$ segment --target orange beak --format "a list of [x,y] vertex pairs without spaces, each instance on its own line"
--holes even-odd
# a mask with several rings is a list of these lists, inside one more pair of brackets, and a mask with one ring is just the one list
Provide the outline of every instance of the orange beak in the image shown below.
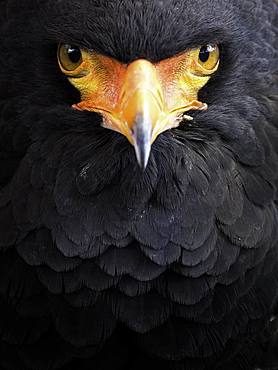
[[[99,66],[101,59],[102,71],[97,81],[94,73],[86,77],[87,81],[80,84],[77,78],[70,81],[80,90],[83,101],[73,106],[75,109],[92,111],[100,113],[103,117],[103,126],[123,134],[134,147],[139,165],[143,168],[147,166],[152,144],[160,133],[174,127],[178,126],[182,118],[191,119],[185,112],[194,109],[206,109],[206,105],[198,101],[195,92],[183,92],[184,76],[182,81],[178,79],[173,84],[173,74],[170,67],[176,63],[164,66],[162,61],[159,66],[145,60],[137,60],[128,65],[123,65],[102,55],[97,62]],[[106,86],[105,90],[99,86]]]
[[155,67],[150,62],[143,60],[139,60],[134,62],[127,67],[125,78],[120,94],[118,102],[114,110],[109,114],[105,114],[107,120],[104,121],[104,125],[118,131],[127,137],[130,142],[135,148],[137,159],[141,167],[145,168],[147,164],[151,149],[151,145],[161,131],[164,119],[165,119],[167,110],[163,96],[162,90],[158,79]]

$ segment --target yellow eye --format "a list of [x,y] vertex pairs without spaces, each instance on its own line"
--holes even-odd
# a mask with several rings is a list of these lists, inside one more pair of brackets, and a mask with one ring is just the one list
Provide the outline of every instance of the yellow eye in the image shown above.
[[58,50],[58,58],[60,65],[65,71],[72,72],[76,70],[82,63],[83,62],[82,53],[79,47],[71,45],[65,44],[60,44]]
[[212,70],[216,67],[220,57],[220,51],[218,46],[209,44],[208,45],[202,46],[199,50],[198,64],[203,68],[207,70]]

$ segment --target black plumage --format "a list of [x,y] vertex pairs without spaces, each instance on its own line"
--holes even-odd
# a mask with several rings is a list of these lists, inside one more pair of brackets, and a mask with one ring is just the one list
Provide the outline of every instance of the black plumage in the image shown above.
[[[278,142],[278,6],[274,0],[152,0],[75,0],[48,1],[32,0],[2,0],[0,18],[0,336],[0,368],[4,370],[96,369],[135,370],[143,367],[181,370],[278,369],[277,309],[278,297],[278,234],[277,230]],[[98,113],[72,110],[71,105],[80,101],[79,93],[59,70],[56,55],[59,42],[76,45],[113,58],[122,63],[129,63],[142,58],[155,63],[177,55],[191,48],[213,43],[220,44],[221,56],[219,69],[199,94],[200,99],[208,104],[208,110],[191,112],[193,119],[159,135],[153,144],[148,164],[144,171],[138,166],[133,148],[124,136],[101,127],[102,118]]]

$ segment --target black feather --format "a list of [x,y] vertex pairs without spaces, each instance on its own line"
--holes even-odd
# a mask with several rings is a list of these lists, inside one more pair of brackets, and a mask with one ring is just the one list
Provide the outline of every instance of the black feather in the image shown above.
[[[138,370],[144,368],[158,368],[162,370],[246,370],[277,368],[278,255],[278,51],[278,8],[276,0],[152,0],[58,0],[0,0],[0,354],[0,369],[11,370],[92,370]],[[160,134],[153,144],[148,165],[144,172],[138,167],[133,147],[123,136],[101,127],[102,119],[97,113],[75,111],[70,106],[80,100],[79,94],[61,73],[57,64],[57,46],[61,41],[103,54],[127,64],[141,57],[156,63],[192,48],[217,42],[221,50],[220,68],[199,93],[199,99],[208,104],[208,110],[190,112],[194,121],[182,121],[178,127]]]

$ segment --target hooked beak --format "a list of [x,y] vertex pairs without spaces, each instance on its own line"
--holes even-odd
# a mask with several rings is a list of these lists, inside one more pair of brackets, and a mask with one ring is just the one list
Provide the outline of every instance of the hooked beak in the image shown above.
[[164,102],[163,95],[155,67],[149,62],[145,60],[138,60],[128,65],[125,77],[119,97],[118,103],[113,111],[105,114],[104,127],[110,128],[119,132],[126,136],[135,149],[137,160],[141,168],[146,168],[151,150],[151,146],[158,134],[164,130],[163,124],[165,124],[166,113],[167,109]]

